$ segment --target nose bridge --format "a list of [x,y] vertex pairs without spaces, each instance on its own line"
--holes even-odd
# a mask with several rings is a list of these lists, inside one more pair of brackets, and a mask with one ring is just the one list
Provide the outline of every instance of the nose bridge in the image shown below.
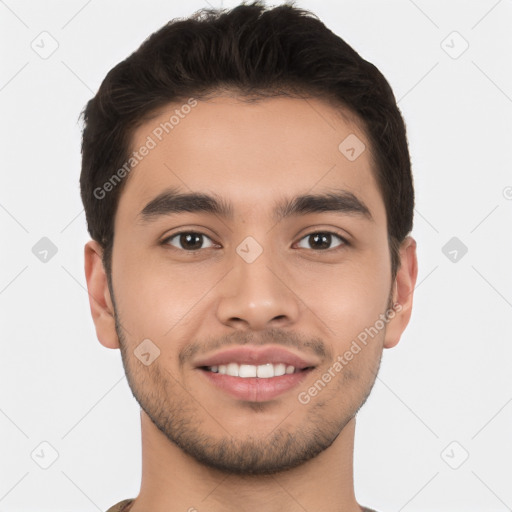
[[253,301],[260,299],[268,299],[279,292],[279,280],[276,276],[276,269],[275,257],[270,249],[264,250],[259,254],[251,245],[250,243],[245,245],[245,250],[249,244],[249,250],[246,254],[242,255],[244,246],[241,244],[237,250],[237,256],[234,260],[235,269],[239,275],[239,281],[240,293],[246,293],[252,297]]
[[220,321],[233,326],[243,326],[258,330],[278,325],[283,326],[297,320],[299,310],[298,301],[290,289],[284,271],[280,277],[280,268],[283,268],[278,254],[268,246],[264,246],[252,237],[247,237],[237,247],[232,259],[232,270],[227,277],[228,281],[222,291],[218,306],[217,314]]

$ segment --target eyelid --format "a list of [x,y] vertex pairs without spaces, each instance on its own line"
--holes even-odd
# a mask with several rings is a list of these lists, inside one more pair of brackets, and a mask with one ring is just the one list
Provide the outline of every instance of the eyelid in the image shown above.
[[168,230],[165,234],[161,236],[160,241],[163,242],[177,235],[184,234],[198,234],[207,237],[213,241],[214,239],[219,238],[218,234],[206,227],[201,225],[186,225],[184,226],[178,226]]
[[192,229],[184,229],[166,236],[159,242],[163,245],[167,245],[179,251],[183,251],[189,253],[196,253],[200,251],[200,250],[209,249],[213,247],[208,247],[195,250],[191,250],[187,251],[184,249],[179,248],[174,246],[169,243],[170,240],[175,238],[183,234],[191,234],[200,235],[203,237],[209,239],[213,246],[218,246],[219,244],[214,241],[212,237],[200,231]]
[[[351,244],[345,235],[341,234],[332,228],[328,228],[324,229],[320,228],[316,228],[300,236],[297,241],[292,245],[294,245],[300,242],[304,239],[315,234],[327,234],[332,235],[340,239],[342,243],[334,248],[326,249],[309,249],[309,250],[321,253],[322,252],[327,252],[334,251],[345,246],[350,246]],[[219,246],[219,244],[210,236],[203,232],[193,228],[186,229],[182,229],[169,235],[167,235],[162,239],[161,244],[170,246],[177,250],[192,253],[197,253],[203,250],[212,248],[213,247],[208,247],[195,250],[185,251],[187,250],[175,247],[169,243],[169,240],[183,234],[193,234],[200,235],[210,240],[213,246]]]
[[312,235],[321,233],[322,234],[326,234],[333,235],[341,240],[341,244],[333,248],[327,249],[310,249],[310,250],[321,253],[322,252],[326,253],[327,252],[334,251],[345,246],[349,246],[351,245],[346,236],[343,235],[338,232],[331,229],[325,229],[319,228],[321,229],[315,229],[301,236],[296,243],[300,242],[306,238]]

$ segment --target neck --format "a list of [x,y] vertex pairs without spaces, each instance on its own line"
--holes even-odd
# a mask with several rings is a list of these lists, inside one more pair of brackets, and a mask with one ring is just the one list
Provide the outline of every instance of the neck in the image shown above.
[[271,475],[243,476],[227,474],[200,464],[167,439],[151,421],[145,412],[141,410],[142,444],[142,475],[141,490],[129,512],[185,512],[233,512],[243,510],[264,510],[268,512],[295,512],[299,510],[325,510],[340,512],[360,512],[361,510],[355,499],[353,484],[353,456],[355,425],[355,418],[350,421],[329,448],[313,459],[293,469]]

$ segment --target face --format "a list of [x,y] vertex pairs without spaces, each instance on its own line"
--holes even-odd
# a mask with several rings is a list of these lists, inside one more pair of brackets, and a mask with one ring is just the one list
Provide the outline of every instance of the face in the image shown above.
[[[118,204],[112,260],[112,298],[107,291],[106,310],[111,303],[115,324],[95,318],[99,338],[106,346],[120,346],[129,384],[142,409],[167,438],[199,462],[236,474],[268,474],[297,466],[328,448],[368,397],[375,380],[383,348],[395,344],[407,321],[390,308],[394,298],[385,209],[372,169],[369,142],[356,123],[319,99],[274,98],[248,103],[232,97],[218,97],[185,109],[173,104],[136,130],[132,148],[151,147],[131,172]],[[165,124],[176,109],[182,113],[172,128]]]

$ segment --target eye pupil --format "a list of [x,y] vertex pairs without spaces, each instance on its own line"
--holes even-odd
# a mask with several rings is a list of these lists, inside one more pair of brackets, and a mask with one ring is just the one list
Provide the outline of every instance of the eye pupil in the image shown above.
[[[202,242],[202,235],[197,233],[185,233],[180,235],[180,244],[186,249],[190,250],[197,249],[201,248]],[[196,243],[192,243],[193,240]]]
[[310,242],[312,242],[312,246],[317,246],[314,248],[321,249],[329,248],[331,244],[331,235],[328,233],[316,233],[311,235],[310,236]]

